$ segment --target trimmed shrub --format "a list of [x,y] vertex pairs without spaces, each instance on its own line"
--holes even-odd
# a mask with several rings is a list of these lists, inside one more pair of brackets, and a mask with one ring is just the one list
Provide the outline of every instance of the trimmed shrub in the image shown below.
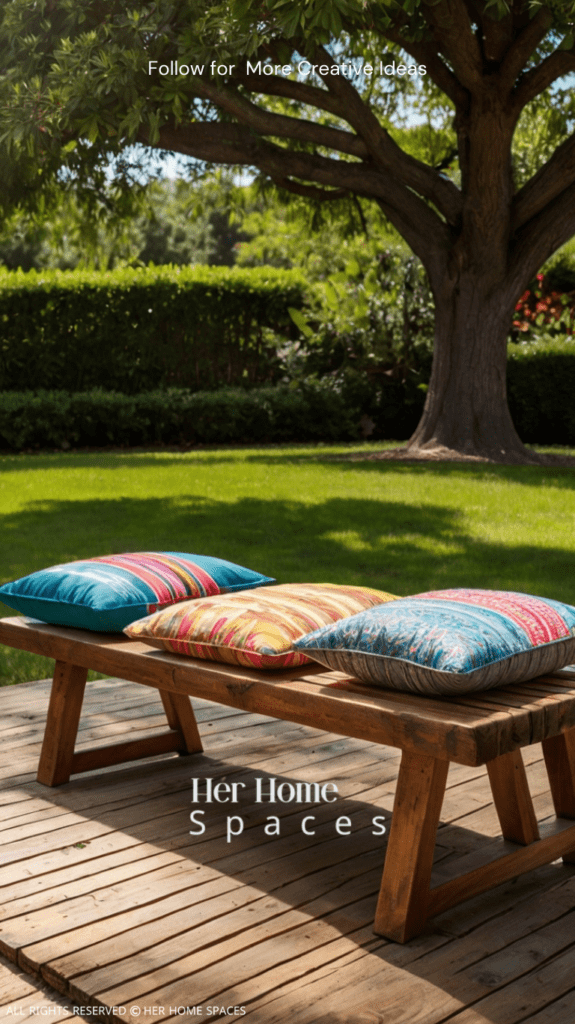
[[[537,342],[508,344],[507,389],[510,412],[520,437],[526,443],[536,444],[575,445],[575,339],[564,334],[543,335]],[[395,376],[379,377],[379,382],[361,394],[356,393],[351,404],[371,417],[375,426],[373,438],[406,439],[414,432],[422,412],[430,369],[429,364],[408,373],[402,378]],[[349,387],[343,394],[354,394]]]
[[533,343],[510,344],[508,351],[508,395],[510,411],[520,437],[525,443],[575,445],[575,340],[568,338],[548,335]]
[[[349,368],[319,379],[308,378],[289,384],[202,392],[173,388],[132,395],[98,389],[72,394],[61,390],[29,392],[0,392],[0,448],[11,450],[154,445],[242,444],[347,441],[370,435],[371,439],[406,439],[417,425],[425,397],[422,376],[412,373],[404,378],[360,372]],[[528,443],[575,445],[575,341],[549,337],[540,342],[509,346],[508,390],[511,413],[521,438]]]
[[297,272],[264,268],[244,270],[215,267],[152,267],[108,272],[0,272],[0,389],[17,390],[41,388],[80,392],[96,387],[131,394],[174,385],[202,391],[224,385],[251,384],[276,379],[281,369],[277,352],[277,335],[289,337],[295,330],[287,308],[301,306],[305,281]]
[[132,446],[154,444],[274,443],[297,441],[326,441],[347,440],[359,435],[358,410],[346,408],[343,396],[330,387],[310,383],[298,388],[284,386],[243,389],[222,389],[216,392],[193,392],[181,389],[171,389],[132,395],[96,390],[76,394],[54,391],[0,393],[0,447],[14,450],[81,447]]
[[335,390],[341,397],[346,409],[351,410],[355,423],[363,420],[362,435],[374,439],[408,439],[415,429],[423,409],[428,375],[422,371],[408,370],[390,371],[375,369],[365,371],[348,366],[318,380],[317,385]]

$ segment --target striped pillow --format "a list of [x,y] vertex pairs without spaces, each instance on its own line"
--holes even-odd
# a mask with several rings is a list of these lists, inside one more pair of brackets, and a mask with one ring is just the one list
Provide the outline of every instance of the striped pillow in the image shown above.
[[285,584],[224,597],[210,597],[199,601],[185,602],[133,623],[124,630],[128,636],[169,651],[200,658],[261,669],[293,667],[310,662],[310,658],[293,650],[293,642],[311,630],[364,609],[392,600],[392,595],[369,588],[329,584]]
[[44,569],[0,587],[0,600],[11,608],[46,622],[104,632],[120,632],[131,622],[164,607],[189,599],[252,588],[275,581],[270,578],[230,562],[214,557],[176,552],[136,552],[97,557],[54,566]]
[[451,694],[485,690],[501,685],[527,680],[557,670],[575,660],[575,607],[553,600],[513,592],[455,589],[423,593],[366,611],[310,634],[295,642],[296,649],[324,665],[353,675],[364,681],[388,688],[424,694]]

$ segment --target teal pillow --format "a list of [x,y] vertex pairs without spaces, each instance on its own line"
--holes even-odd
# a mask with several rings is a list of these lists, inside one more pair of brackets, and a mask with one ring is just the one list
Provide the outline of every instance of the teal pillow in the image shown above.
[[557,670],[575,660],[575,607],[556,601],[513,592],[455,589],[425,593],[380,605],[321,628],[295,642],[294,648],[322,664],[383,687],[422,694],[456,694],[489,689],[500,685],[527,680]]
[[275,581],[271,578],[225,560],[209,556],[172,552],[138,552],[97,557],[49,567],[0,587],[0,599],[10,608],[49,623],[105,632],[120,632],[133,621],[180,601],[254,588]]

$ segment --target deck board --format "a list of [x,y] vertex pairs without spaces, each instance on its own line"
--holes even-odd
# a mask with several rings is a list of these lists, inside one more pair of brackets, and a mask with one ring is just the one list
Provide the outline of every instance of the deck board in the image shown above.
[[[206,752],[185,759],[173,754],[89,773],[53,790],[34,781],[49,693],[48,681],[2,689],[0,781],[0,952],[14,963],[0,971],[0,1018],[13,1006],[22,1020],[43,997],[53,1006],[137,1007],[117,1018],[131,1022],[143,1018],[182,1019],[181,1007],[201,1007],[184,1019],[239,1020],[239,1014],[207,1014],[208,1007],[245,1007],[248,1024],[441,1024],[568,1024],[575,1020],[575,868],[555,862],[437,916],[420,936],[403,947],[373,934],[372,925],[386,840],[373,834],[372,817],[391,815],[399,762],[397,750],[194,700]],[[435,854],[435,883],[460,873],[463,863],[481,860],[502,841],[484,767],[452,765]],[[77,747],[135,737],[162,726],[162,708],[156,691],[130,683],[101,680],[88,684]],[[254,803],[255,779],[270,776],[282,781],[337,782],[341,794],[335,802],[311,806]],[[198,805],[206,811],[204,836],[190,835],[191,776],[244,783],[241,805]],[[540,747],[524,750],[528,778],[539,820],[553,814]],[[226,843],[225,815],[240,814],[246,824],[242,835]],[[352,835],[338,838],[333,824],[341,814],[352,819]],[[267,815],[279,817],[280,836],[264,834]],[[300,826],[304,815],[314,815],[315,836],[304,836]]]
[[35,979],[16,966],[0,957],[0,1020],[13,1021],[34,1018],[36,1021],[48,1017],[54,1020],[83,1020],[87,1018],[74,1012],[74,1005],[72,1001],[61,996],[42,980]]

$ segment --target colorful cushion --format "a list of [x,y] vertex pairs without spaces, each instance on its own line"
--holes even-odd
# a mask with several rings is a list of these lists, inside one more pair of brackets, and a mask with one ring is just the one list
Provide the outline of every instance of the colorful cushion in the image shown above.
[[166,650],[195,657],[262,669],[292,667],[311,661],[305,654],[292,651],[293,641],[316,628],[358,611],[394,599],[389,594],[368,588],[330,584],[286,584],[263,588],[249,594],[243,593],[183,603],[131,624],[125,630],[128,636]]
[[0,587],[0,600],[11,608],[50,623],[99,631],[120,632],[129,623],[158,609],[184,600],[252,588],[274,580],[228,561],[207,556],[174,552],[136,552],[92,558],[50,567]]
[[483,690],[510,683],[522,681],[556,670],[575,660],[575,607],[553,600],[518,593],[481,590],[454,589],[424,593],[368,610],[317,631],[295,642],[294,647],[322,664],[384,687],[423,694],[452,694]]

